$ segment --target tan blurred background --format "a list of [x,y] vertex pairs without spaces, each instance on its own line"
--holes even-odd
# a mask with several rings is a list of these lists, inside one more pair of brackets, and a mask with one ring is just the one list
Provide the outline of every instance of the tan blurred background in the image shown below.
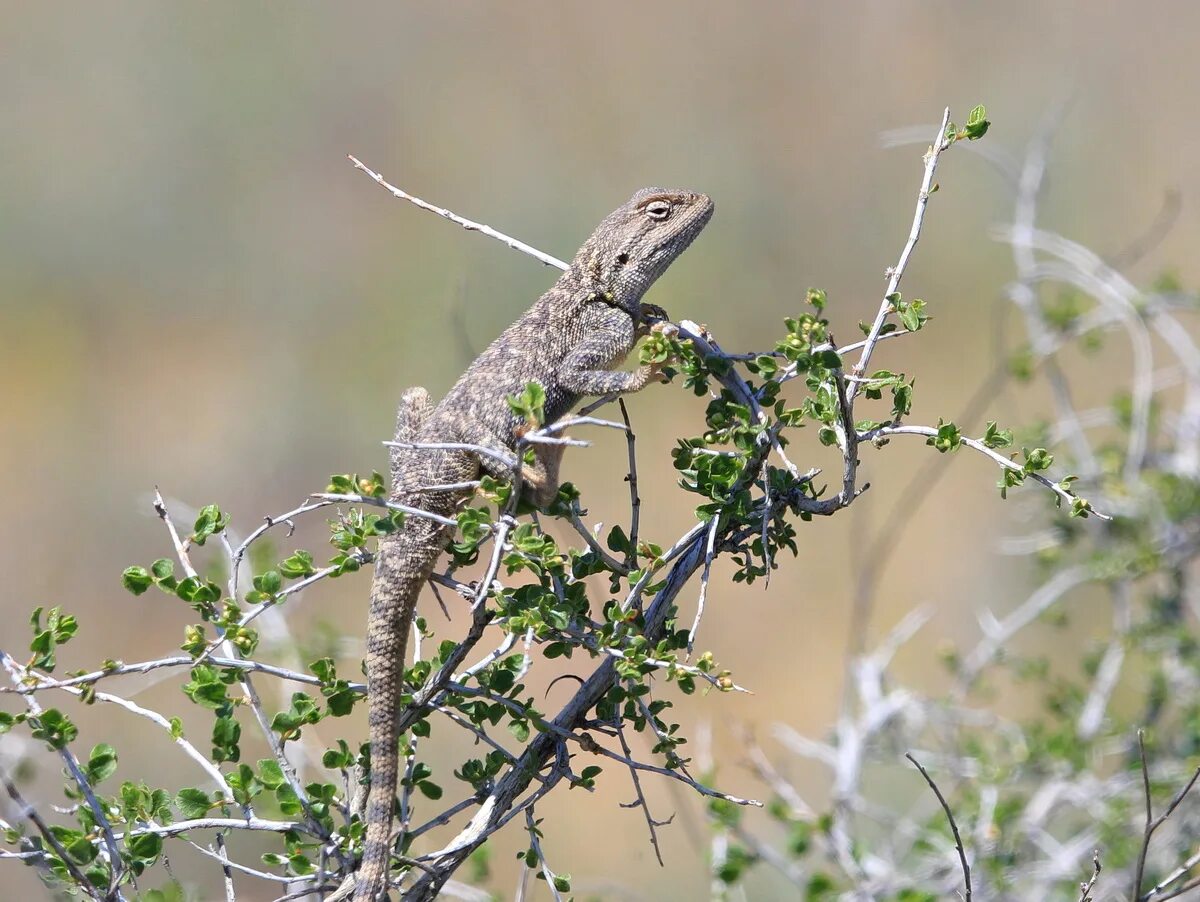
[[[379,468],[400,389],[418,382],[440,395],[473,354],[553,280],[553,271],[391,198],[345,161],[351,152],[402,187],[567,257],[597,220],[638,186],[657,183],[705,190],[717,201],[715,221],[652,296],[675,315],[708,323],[727,349],[766,348],[812,284],[828,290],[839,336],[872,314],[910,223],[922,148],[883,149],[881,131],[935,121],[948,103],[960,121],[981,101],[994,123],[987,145],[1018,153],[1054,104],[1071,101],[1056,143],[1042,222],[1104,253],[1117,251],[1153,221],[1169,188],[1180,191],[1182,212],[1173,230],[1131,274],[1143,283],[1170,265],[1188,286],[1200,278],[1200,121],[1194,116],[1200,15],[1193,3],[880,3],[800,4],[621,2],[601,4],[5,4],[0,42],[0,461],[10,489],[0,528],[0,646],[24,653],[30,608],[61,604],[80,618],[83,636],[62,654],[65,669],[160,656],[177,647],[190,611],[155,591],[136,599],[120,590],[120,570],[170,553],[147,497],[156,484],[181,506],[220,502],[242,533],[324,486],[329,473]],[[699,641],[757,694],[684,700],[676,710],[686,732],[712,720],[725,790],[762,794],[739,764],[731,723],[766,733],[777,720],[819,736],[837,711],[855,553],[930,451],[916,442],[865,456],[872,492],[846,516],[800,527],[800,560],[785,560],[767,592],[714,585]],[[884,345],[875,361],[919,377],[915,422],[955,415],[995,362],[997,297],[1011,273],[1007,251],[987,233],[1011,214],[1009,189],[983,160],[957,149],[947,157],[905,293],[927,298],[937,319],[917,340]],[[1002,506],[984,463],[962,457],[908,524],[906,551],[886,570],[869,635],[878,637],[915,603],[934,602],[940,615],[903,656],[899,672],[929,689],[938,685],[930,650],[975,636],[974,608],[1013,606],[1030,583],[1025,568],[995,554],[995,543],[1042,507]],[[608,898],[695,898],[708,892],[693,805],[651,780],[655,814],[682,813],[663,833],[667,869],[655,866],[640,813],[616,807],[631,797],[627,776],[611,768],[596,795],[569,793],[542,807],[552,866],[576,875],[576,889]],[[689,499],[675,489],[668,451],[675,435],[696,432],[702,407],[677,388],[648,392],[631,403],[639,438],[648,537],[670,541],[691,522]],[[80,749],[120,731],[121,778],[175,787],[197,775],[160,735],[114,710],[84,710],[68,698],[55,700],[83,724]],[[292,634],[315,654],[343,633],[342,670],[352,676],[369,580],[364,574],[312,590],[289,611]],[[570,456],[566,474],[582,486],[596,520],[621,518],[623,444],[600,435],[594,448]],[[1004,394],[990,412],[1009,423],[1027,422],[1046,410],[1037,394]],[[511,896],[519,833],[496,845],[492,889]],[[218,892],[214,870],[177,849],[175,868],[206,899]],[[177,712],[183,703],[176,680],[140,684],[139,702]],[[2,878],[36,898],[44,892],[20,866],[6,865]],[[58,769],[43,756],[34,798],[51,799]],[[792,772],[818,803],[825,776],[815,767]],[[321,725],[321,738],[361,735],[359,721]],[[248,900],[277,894],[249,877],[238,885]],[[1087,396],[1106,397],[1122,369],[1090,364],[1111,379]],[[764,871],[750,886],[764,899],[781,890]],[[319,522],[296,539],[322,553]],[[829,462],[796,444],[800,465]],[[449,764],[434,776],[452,788]]]

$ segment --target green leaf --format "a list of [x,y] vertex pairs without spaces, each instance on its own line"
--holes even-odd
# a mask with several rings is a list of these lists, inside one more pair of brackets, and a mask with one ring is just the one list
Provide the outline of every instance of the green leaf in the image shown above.
[[85,772],[90,783],[95,784],[111,776],[117,768],[117,755],[115,750],[111,745],[103,744],[97,744],[91,751],[86,767]]
[[969,113],[966,125],[961,135],[969,140],[976,140],[983,137],[989,129],[991,123],[986,118],[986,111],[984,105],[977,105]]
[[341,494],[358,494],[357,478],[351,475],[343,474],[332,475],[326,489],[326,493]]
[[354,756],[345,740],[338,739],[338,749],[327,749],[324,753],[322,759],[322,763],[324,767],[334,769],[340,769],[347,768],[353,765],[354,761]]
[[201,546],[205,544],[206,539],[223,531],[229,523],[229,515],[221,512],[218,506],[214,504],[203,507],[200,511],[195,522],[191,539],[193,543]]
[[152,582],[150,574],[145,568],[138,566],[131,566],[122,571],[122,583],[125,589],[135,595],[141,595],[149,588]]
[[69,718],[57,709],[51,708],[42,712],[35,720],[31,718],[32,734],[35,738],[45,741],[52,749],[59,750],[64,748],[78,736],[78,729]]
[[1024,466],[1026,473],[1045,470],[1052,466],[1054,458],[1053,455],[1043,448],[1035,448],[1034,450],[1022,449],[1027,461]]
[[427,780],[417,783],[418,790],[424,795],[431,800],[437,800],[441,798],[443,794],[443,789],[438,785]]
[[1003,430],[999,429],[995,421],[988,421],[982,441],[985,446],[989,448],[994,449],[1010,447],[1013,441],[1013,434],[1011,430]]
[[275,795],[281,811],[286,816],[292,816],[300,814],[303,810],[303,806],[297,794],[290,784],[285,783],[275,788]]
[[933,446],[941,453],[956,450],[961,446],[962,436],[957,426],[952,422],[945,422],[939,418],[937,435],[927,438],[927,444]]
[[610,531],[606,539],[607,546],[611,551],[623,554],[627,554],[632,550],[628,537],[620,525],[614,525]]
[[205,817],[211,808],[210,799],[205,792],[197,788],[182,788],[175,797],[175,803],[181,814],[186,819],[195,819]]
[[276,759],[260,759],[258,762],[261,782],[268,789],[273,790],[277,788],[286,781],[281,767]]
[[78,624],[74,616],[63,613],[60,607],[55,606],[47,613],[45,628],[41,624],[42,607],[36,608],[31,619],[35,635],[29,647],[34,654],[33,666],[51,670],[56,667],[55,648],[69,641],[77,632]]
[[226,761],[235,762],[240,759],[240,750],[238,745],[241,729],[240,724],[231,716],[222,716],[215,719],[212,733],[213,755],[215,761],[220,762]]
[[278,570],[285,579],[296,579],[308,576],[315,572],[312,554],[303,550],[298,550],[278,564]]
[[[95,860],[98,853],[98,849],[85,834],[79,833],[74,840],[63,844],[70,858],[77,864],[88,864]],[[60,836],[60,842],[65,838]]]
[[899,316],[901,322],[908,331],[915,332],[921,329],[929,317],[925,313],[925,304],[923,300],[918,299],[901,305]]
[[153,833],[146,833],[128,838],[126,845],[133,857],[139,859],[150,862],[156,859],[162,851],[163,840],[161,836]]
[[544,422],[544,406],[546,399],[545,389],[539,383],[530,381],[521,393],[505,398],[511,410],[523,417],[526,421],[536,426],[541,426]]
[[253,583],[257,590],[273,595],[277,594],[282,588],[282,578],[279,572],[275,570],[269,570],[259,576],[254,578]]

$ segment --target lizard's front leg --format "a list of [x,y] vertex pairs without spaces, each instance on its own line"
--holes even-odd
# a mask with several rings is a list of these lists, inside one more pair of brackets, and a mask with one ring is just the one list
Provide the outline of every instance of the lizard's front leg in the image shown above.
[[614,310],[605,320],[594,326],[590,323],[587,336],[566,355],[560,364],[557,375],[559,383],[564,389],[576,395],[624,394],[638,391],[659,377],[659,367],[643,366],[633,371],[613,370],[613,366],[620,363],[633,347],[637,334],[631,318],[624,311]]

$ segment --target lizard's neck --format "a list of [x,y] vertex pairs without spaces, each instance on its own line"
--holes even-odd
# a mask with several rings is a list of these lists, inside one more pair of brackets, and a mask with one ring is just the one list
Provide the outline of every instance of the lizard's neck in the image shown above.
[[598,265],[576,259],[562,274],[551,291],[558,297],[555,303],[578,307],[588,304],[601,303],[626,311],[636,322],[644,289],[639,285],[624,284],[619,286],[603,276],[603,271]]

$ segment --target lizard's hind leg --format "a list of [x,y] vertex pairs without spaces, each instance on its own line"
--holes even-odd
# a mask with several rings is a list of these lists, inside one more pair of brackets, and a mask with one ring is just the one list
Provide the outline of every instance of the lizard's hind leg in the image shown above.
[[563,454],[567,446],[556,442],[555,444],[539,444],[535,446],[533,462],[524,464],[522,470],[522,485],[524,497],[540,510],[549,506],[557,496],[560,483],[560,467]]
[[[532,462],[521,463],[522,496],[536,507],[543,508],[553,502],[558,493],[560,464],[566,445],[558,443],[538,443],[532,445],[533,457]],[[478,458],[481,469],[489,475],[501,480],[510,481],[514,475],[512,466],[501,459],[513,460],[516,455],[516,450],[484,428],[475,426],[460,431],[461,439],[470,444],[495,451],[500,457],[479,453]],[[518,436],[524,433],[526,427],[522,426],[516,430]]]

